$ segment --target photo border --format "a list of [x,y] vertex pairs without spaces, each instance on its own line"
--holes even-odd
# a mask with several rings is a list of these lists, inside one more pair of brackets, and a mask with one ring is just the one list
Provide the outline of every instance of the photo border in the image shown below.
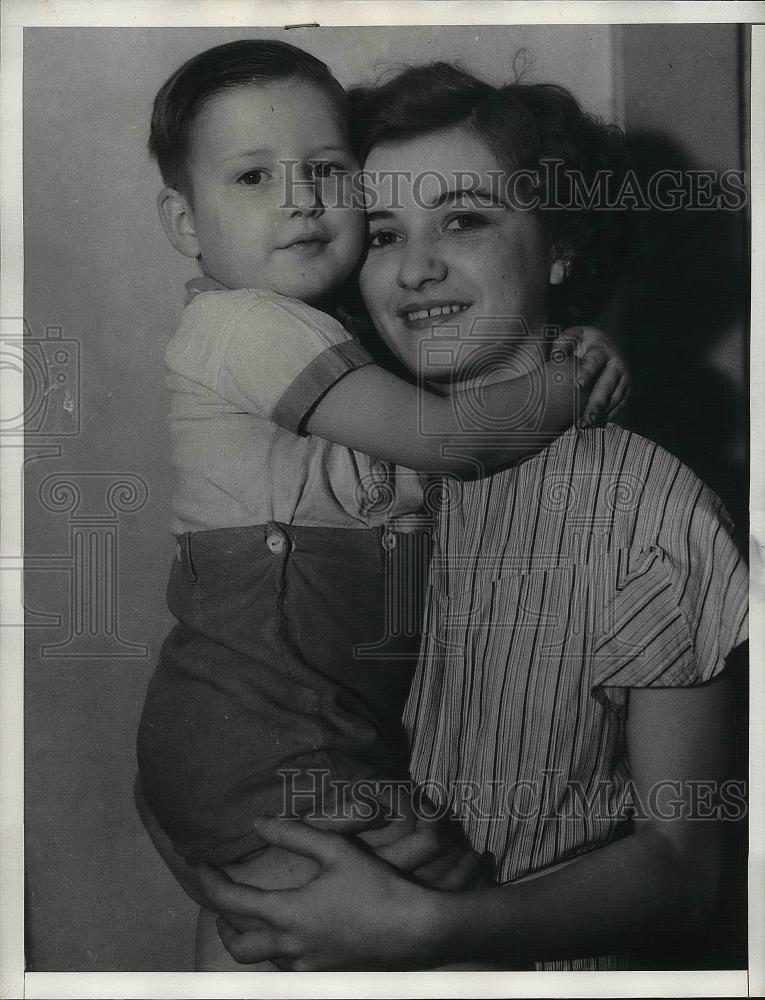
[[[765,784],[759,762],[765,760],[765,694],[763,568],[765,564],[765,470],[762,453],[753,450],[751,474],[751,600],[749,938],[749,966],[747,971],[558,973],[551,972],[333,973],[314,974],[284,973],[24,973],[23,956],[23,629],[13,625],[0,630],[0,808],[0,880],[4,894],[0,916],[0,996],[27,998],[145,997],[160,998],[284,996],[389,997],[470,996],[474,997],[759,996],[765,991]],[[249,3],[238,0],[108,0],[4,0],[0,108],[2,122],[0,308],[1,316],[23,316],[22,40],[24,27],[167,27],[312,25],[491,24],[752,23],[751,72],[751,147],[752,267],[751,329],[759,334],[751,340],[751,386],[765,386],[765,246],[765,27],[765,5],[758,3],[577,2],[557,3],[535,0],[512,2],[400,2],[384,5],[366,0]],[[23,521],[19,500],[24,448],[4,440],[0,449],[0,568],[9,567],[22,549]],[[0,573],[1,621],[18,621],[23,612],[17,573]],[[0,415],[21,412],[22,388],[18,373],[1,371]],[[750,393],[751,441],[759,443],[765,436],[765,394]]]

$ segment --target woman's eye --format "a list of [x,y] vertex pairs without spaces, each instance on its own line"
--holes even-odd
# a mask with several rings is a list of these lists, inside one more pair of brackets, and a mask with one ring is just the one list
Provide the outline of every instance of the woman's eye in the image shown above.
[[245,186],[256,186],[262,183],[267,177],[265,171],[258,169],[253,169],[247,171],[238,178],[238,183],[239,183]]
[[347,168],[343,163],[328,161],[314,161],[311,165],[313,174],[318,177],[328,177],[337,174],[347,173]]
[[456,231],[460,232],[480,228],[487,224],[485,219],[481,216],[474,213],[461,213],[452,217],[445,226],[445,230],[450,231]]
[[397,233],[385,230],[381,230],[369,235],[367,243],[368,247],[375,248],[381,248],[392,245],[402,238]]

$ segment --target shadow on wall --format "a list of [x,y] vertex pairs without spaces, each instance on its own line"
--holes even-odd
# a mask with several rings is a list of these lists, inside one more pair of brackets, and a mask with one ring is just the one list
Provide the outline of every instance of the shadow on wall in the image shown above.
[[[717,209],[669,211],[652,208],[631,213],[630,258],[616,296],[617,324],[634,378],[633,397],[621,423],[662,445],[692,468],[722,499],[735,523],[740,542],[746,539],[748,514],[747,409],[745,361],[746,337],[739,341],[734,334],[749,322],[749,287],[744,210]],[[661,134],[639,132],[627,137],[631,163],[644,192],[650,177],[663,170],[683,171],[683,191],[690,197],[688,173],[698,167],[674,141]],[[733,371],[742,371],[740,382],[716,365],[725,349],[736,354],[728,360]]]
[[[748,365],[749,269],[745,210],[663,211],[653,207],[631,213],[628,259],[608,317],[602,320],[607,330],[614,326],[634,377],[633,396],[619,423],[657,442],[692,468],[721,497],[735,524],[737,538],[745,553],[748,530]],[[730,840],[719,911],[708,929],[686,942],[673,942],[655,954],[654,969],[742,968],[746,966],[747,835],[745,818],[736,822]],[[650,177],[663,170],[692,171],[699,167],[676,142],[661,133],[637,132],[627,137],[630,161],[643,192]],[[743,646],[731,659],[735,713],[730,776],[743,784],[748,778],[747,646]],[[687,198],[691,181],[680,185]]]

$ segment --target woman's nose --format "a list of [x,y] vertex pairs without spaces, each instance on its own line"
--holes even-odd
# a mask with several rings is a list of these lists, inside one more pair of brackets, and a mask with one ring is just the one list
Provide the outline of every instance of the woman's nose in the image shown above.
[[442,258],[433,248],[426,245],[417,246],[413,244],[408,244],[405,255],[401,263],[398,274],[398,282],[401,287],[406,288],[417,289],[430,282],[439,282],[445,279],[448,270],[445,262]]

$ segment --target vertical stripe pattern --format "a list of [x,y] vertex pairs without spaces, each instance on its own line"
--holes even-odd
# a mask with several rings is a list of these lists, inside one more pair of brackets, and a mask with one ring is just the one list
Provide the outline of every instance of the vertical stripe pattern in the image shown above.
[[[440,519],[429,579],[423,647],[404,718],[412,741],[412,773],[416,782],[428,782],[428,795],[457,814],[476,849],[493,851],[501,881],[511,881],[564,862],[617,837],[629,794],[623,729],[629,687],[698,685],[720,672],[731,649],[746,637],[748,577],[722,503],[686,466],[653,443],[611,424],[604,429],[568,433],[535,458],[488,479],[459,485]],[[623,968],[622,957],[604,957],[541,965],[545,968]]]

